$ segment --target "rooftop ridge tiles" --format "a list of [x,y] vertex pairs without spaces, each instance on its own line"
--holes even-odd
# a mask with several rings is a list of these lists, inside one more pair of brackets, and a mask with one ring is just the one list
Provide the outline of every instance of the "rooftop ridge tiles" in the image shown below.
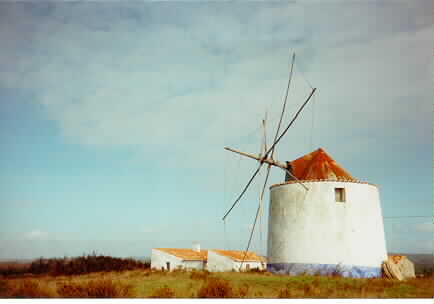
[[352,180],[336,179],[309,179],[311,180],[306,180],[290,181],[274,184],[269,187],[271,189],[275,187],[282,186],[289,184],[292,184],[306,183],[327,182],[340,182],[353,183],[366,184],[379,188],[379,186],[375,184],[369,182],[357,180],[356,179]]
[[199,261],[206,261],[207,259],[208,254],[208,250],[204,249],[199,250],[201,251],[196,251],[192,249],[186,248],[153,248],[155,249],[180,258],[184,260]]
[[227,250],[214,249],[210,251],[212,251],[217,252],[215,253],[231,258],[232,260],[239,261],[252,262],[265,262],[265,260],[263,257],[259,256],[255,253],[250,251],[248,251],[246,256],[244,258],[245,251]]

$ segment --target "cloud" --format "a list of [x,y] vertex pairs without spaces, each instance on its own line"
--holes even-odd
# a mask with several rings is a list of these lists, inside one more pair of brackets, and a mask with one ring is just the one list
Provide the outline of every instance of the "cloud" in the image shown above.
[[[267,133],[268,143],[273,138],[288,78],[290,50],[296,52],[296,68],[289,96],[284,125],[288,123],[311,90],[305,79],[319,88],[313,99],[279,145],[275,157],[282,161],[296,158],[321,145],[351,172],[358,162],[353,160],[386,160],[381,166],[398,168],[399,157],[391,158],[390,154],[426,143],[426,130],[431,130],[432,68],[432,19],[422,4],[377,5],[372,3],[344,5],[330,4],[297,5],[280,3],[267,5],[262,3],[237,5],[219,4],[199,5],[142,4],[126,5],[105,3],[98,5],[84,3],[56,5],[48,9],[36,12],[25,5],[9,6],[12,11],[0,21],[12,25],[0,24],[0,39],[11,42],[0,53],[0,86],[30,90],[35,103],[43,106],[47,118],[54,121],[65,141],[78,145],[94,147],[103,152],[125,148],[134,151],[134,162],[157,162],[161,175],[188,169],[195,173],[187,176],[197,188],[221,193],[223,177],[227,185],[234,185],[228,192],[232,198],[242,188],[256,165],[253,161],[243,160],[223,150],[223,145],[254,153],[259,151],[261,133],[260,122],[268,110]],[[282,180],[281,172],[274,170],[269,183]],[[228,201],[217,207],[222,215],[232,204]],[[257,201],[257,196],[247,194],[245,200]],[[247,223],[251,223],[255,213],[253,209]],[[224,178],[222,165],[228,172]]]
[[[224,5],[216,14],[201,6],[182,5],[200,13],[193,16],[187,23],[181,13],[177,18],[184,26],[172,23],[137,25],[137,18],[123,17],[115,12],[113,4],[96,6],[88,5],[57,6],[42,25],[38,25],[32,38],[32,48],[20,56],[12,54],[15,49],[11,49],[5,60],[16,63],[14,73],[4,73],[1,78],[3,85],[33,87],[38,101],[45,107],[50,118],[56,121],[64,134],[71,141],[82,144],[113,147],[126,145],[140,147],[145,155],[169,151],[192,164],[197,156],[190,152],[200,148],[205,149],[208,160],[215,159],[214,149],[224,141],[232,142],[255,127],[262,117],[265,109],[273,102],[273,111],[278,113],[287,77],[288,48],[297,49],[299,67],[305,70],[312,83],[319,87],[319,112],[328,107],[329,112],[317,117],[319,126],[336,117],[343,117],[342,124],[350,120],[359,126],[365,125],[367,117],[377,128],[387,118],[399,119],[417,116],[394,102],[398,96],[412,96],[426,91],[431,56],[420,56],[421,48],[429,44],[431,27],[421,28],[426,22],[417,25],[409,24],[405,29],[413,32],[393,32],[393,28],[378,25],[378,16],[369,17],[365,22],[371,26],[365,27],[354,20],[359,5],[340,8],[329,4],[322,8],[339,15],[340,11],[347,12],[333,22],[317,9],[297,5],[271,6],[259,11],[250,6],[250,19],[242,9],[230,13]],[[22,32],[38,21],[40,13],[34,15],[18,11],[27,21],[18,24],[16,31]],[[305,85],[295,89],[291,98],[300,102],[309,91]],[[301,16],[309,12],[319,19],[313,25],[307,24]],[[86,6],[92,9],[103,7],[101,16],[96,18],[85,10]],[[402,14],[404,6],[394,5],[392,10]],[[361,8],[368,14],[376,6],[366,5]],[[159,5],[149,6],[151,12],[158,13]],[[369,29],[374,23],[380,29],[374,33]],[[335,27],[349,25],[334,34]],[[358,113],[359,118],[355,122],[350,113]],[[390,8],[380,10],[389,17]],[[393,115],[387,115],[394,104]],[[131,14],[131,6],[123,9]],[[381,108],[375,102],[382,99]]]
[[[17,28],[4,34],[8,39],[16,42],[15,48],[5,51],[3,65],[9,66],[8,62],[15,61],[17,65],[9,68],[15,73],[3,72],[0,82],[4,86],[33,88],[36,100],[44,106],[49,117],[57,122],[66,138],[75,143],[108,147],[125,146],[139,147],[145,156],[154,156],[169,151],[191,165],[199,157],[190,152],[198,148],[207,149],[202,155],[215,155],[214,149],[218,146],[220,155],[223,138],[229,134],[240,135],[242,131],[251,127],[251,116],[262,110],[261,106],[271,90],[281,92],[281,84],[267,80],[274,74],[273,67],[280,64],[267,52],[270,47],[265,42],[259,50],[255,45],[258,39],[266,41],[274,25],[282,23],[287,14],[279,13],[276,9],[256,14],[260,24],[249,23],[244,26],[235,16],[215,15],[206,10],[204,15],[199,14],[182,28],[172,24],[154,25],[142,31],[133,30],[137,27],[135,22],[115,16],[113,24],[105,24],[106,30],[102,30],[90,23],[89,12],[82,17],[80,6],[75,6],[76,11],[72,16],[68,9],[59,6],[52,17],[45,19],[44,25],[36,25],[39,16],[28,15],[21,11],[16,12],[27,22],[18,24]],[[15,52],[20,43],[11,32],[27,32],[32,24],[36,26],[31,50]],[[269,89],[257,84],[263,81],[271,83]],[[108,14],[98,20],[113,17],[110,10],[103,10]],[[301,33],[295,32],[294,39],[300,39]],[[274,23],[270,21],[272,16],[278,17]],[[63,18],[71,22],[59,22]],[[286,74],[285,68],[279,74]],[[178,158],[172,162],[180,163]]]

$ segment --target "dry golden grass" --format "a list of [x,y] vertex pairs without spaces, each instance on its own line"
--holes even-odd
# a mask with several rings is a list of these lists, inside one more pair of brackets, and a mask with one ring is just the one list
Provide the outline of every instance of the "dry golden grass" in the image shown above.
[[237,293],[240,299],[241,298],[246,298],[249,292],[250,287],[249,286],[248,284],[243,284],[242,286],[238,287]]
[[199,289],[198,293],[198,297],[201,298],[231,298],[236,297],[232,287],[230,283],[226,280],[218,278],[213,278],[206,281],[203,286]]
[[207,271],[192,271],[190,275],[190,279],[197,280],[206,280],[209,276],[210,273]]
[[86,282],[66,283],[62,283],[57,287],[57,291],[60,297],[69,298],[127,298],[132,296],[131,291],[131,286],[124,284],[115,283],[110,279],[101,279],[97,280],[93,280]]
[[232,272],[212,273],[197,271],[193,272],[179,271],[169,273],[167,272],[144,270],[134,270],[119,272],[104,272],[70,276],[25,276],[9,278],[0,278],[0,298],[37,297],[130,297],[145,298],[156,297],[171,298],[223,297],[244,298],[433,298],[433,277],[416,278],[402,282],[379,278],[371,279],[358,279],[334,277],[308,276],[295,276],[277,275],[269,273],[240,273]]
[[175,292],[167,286],[166,286],[156,289],[150,297],[151,298],[174,298],[175,296]]
[[0,283],[0,297],[11,298],[52,298],[58,296],[55,289],[51,286],[47,285],[40,281],[35,279],[26,279],[18,280],[12,284],[6,280],[1,280]]

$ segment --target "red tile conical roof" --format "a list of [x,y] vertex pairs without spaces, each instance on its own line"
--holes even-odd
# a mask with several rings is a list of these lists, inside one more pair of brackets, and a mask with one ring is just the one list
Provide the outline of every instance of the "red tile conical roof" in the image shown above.
[[292,172],[297,179],[302,180],[316,180],[320,179],[337,180],[355,180],[352,176],[341,167],[321,148],[316,150],[297,159],[290,162],[292,167]]

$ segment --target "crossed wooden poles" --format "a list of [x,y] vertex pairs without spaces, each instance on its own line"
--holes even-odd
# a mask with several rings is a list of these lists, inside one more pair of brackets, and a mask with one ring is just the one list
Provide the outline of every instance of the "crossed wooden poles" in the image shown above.
[[[240,267],[241,270],[251,243],[252,238],[260,211],[265,190],[268,180],[271,167],[274,166],[281,168],[294,178],[297,182],[307,190],[309,189],[295,177],[289,169],[286,163],[283,163],[273,159],[274,152],[276,146],[296,120],[315,92],[317,88],[313,88],[308,97],[296,113],[291,121],[281,134],[279,135],[281,125],[286,107],[287,99],[290,85],[292,77],[295,58],[295,53],[293,53],[289,79],[284,100],[283,106],[273,143],[267,150],[265,142],[265,152],[263,156],[258,156],[243,152],[227,147],[224,148],[229,151],[230,151],[255,160],[259,162],[259,165],[246,185],[229,210],[225,214],[222,219],[225,220],[230,213],[243,196],[254,179],[262,167],[264,163],[268,164],[265,180],[262,189],[259,203],[251,233],[249,239]],[[265,125],[264,120],[263,123]]]

